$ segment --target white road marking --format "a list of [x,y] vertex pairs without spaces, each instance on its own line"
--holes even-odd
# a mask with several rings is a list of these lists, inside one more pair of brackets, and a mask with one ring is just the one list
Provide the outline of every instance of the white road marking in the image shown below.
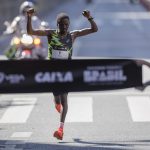
[[93,111],[92,109],[93,101],[92,97],[69,97],[68,100],[68,113],[66,118],[66,122],[93,122]]
[[146,81],[150,81],[150,68],[149,67],[144,65],[143,68],[142,68],[144,73],[143,74],[143,83],[148,82]]
[[13,138],[27,138],[31,137],[32,133],[33,132],[15,132],[10,136]]
[[150,97],[146,96],[128,96],[127,99],[128,104],[132,118],[133,121],[136,122],[149,122],[150,120]]
[[35,104],[37,100],[37,98],[32,97],[34,98],[23,97],[25,98],[14,98],[12,104],[6,111],[0,120],[0,123],[26,123],[27,120],[31,112],[34,107]]

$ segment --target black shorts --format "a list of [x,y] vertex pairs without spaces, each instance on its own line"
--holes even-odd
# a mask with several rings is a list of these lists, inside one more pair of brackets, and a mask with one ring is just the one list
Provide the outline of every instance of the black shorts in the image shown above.
[[68,92],[58,92],[54,91],[56,92],[52,92],[54,96],[59,96],[60,95],[67,94],[68,96]]

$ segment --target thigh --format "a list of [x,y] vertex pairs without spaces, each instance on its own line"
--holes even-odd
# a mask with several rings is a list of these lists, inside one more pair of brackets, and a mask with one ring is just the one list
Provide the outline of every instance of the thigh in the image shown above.
[[61,101],[61,103],[66,105],[67,103],[67,99],[68,93],[64,93],[60,95]]
[[53,92],[53,95],[56,96],[64,96],[69,94],[67,92],[63,93],[65,92]]

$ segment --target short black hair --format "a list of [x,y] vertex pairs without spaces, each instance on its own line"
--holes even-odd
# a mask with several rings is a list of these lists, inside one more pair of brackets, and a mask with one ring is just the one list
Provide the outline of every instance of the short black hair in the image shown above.
[[55,20],[57,20],[57,24],[60,23],[60,22],[62,19],[66,19],[70,20],[70,19],[67,13],[62,13],[64,12],[60,13],[57,15],[57,19]]

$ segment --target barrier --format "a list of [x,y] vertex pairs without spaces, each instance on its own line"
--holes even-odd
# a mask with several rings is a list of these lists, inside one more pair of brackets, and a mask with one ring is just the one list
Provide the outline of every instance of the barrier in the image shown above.
[[59,60],[55,61],[43,60],[32,60],[10,61],[5,61],[7,60],[0,61],[0,93],[28,93],[51,92],[55,91],[68,92],[89,91],[110,90],[128,88],[133,87],[142,86],[142,67],[135,62],[137,61],[122,59],[108,59],[110,60],[104,59],[101,60],[97,59],[92,59],[88,60]]

